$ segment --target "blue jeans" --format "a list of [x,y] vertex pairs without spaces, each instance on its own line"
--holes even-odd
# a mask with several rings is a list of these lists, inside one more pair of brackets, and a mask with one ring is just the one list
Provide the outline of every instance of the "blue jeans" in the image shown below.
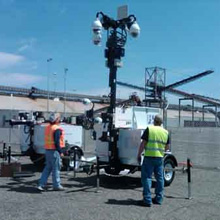
[[61,160],[59,152],[55,150],[46,150],[45,153],[46,164],[42,173],[41,177],[39,181],[39,185],[43,187],[47,184],[48,177],[50,176],[50,175],[52,171],[52,177],[53,187],[56,188],[60,186],[60,176]]
[[141,169],[141,178],[143,189],[143,198],[145,203],[150,204],[152,203],[151,192],[152,180],[152,176],[153,172],[156,179],[156,184],[155,191],[156,197],[155,197],[157,202],[161,204],[163,200],[164,179],[163,176],[163,158],[157,157],[144,157],[143,163]]

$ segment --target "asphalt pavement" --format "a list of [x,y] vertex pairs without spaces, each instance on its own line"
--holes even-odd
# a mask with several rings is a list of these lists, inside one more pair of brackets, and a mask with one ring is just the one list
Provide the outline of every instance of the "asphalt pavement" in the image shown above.
[[[151,208],[138,206],[138,202],[142,197],[142,189],[140,179],[140,172],[136,172],[135,174],[123,175],[119,177],[109,177],[102,173],[100,177],[100,187],[97,189],[97,183],[96,172],[89,176],[85,173],[76,173],[75,178],[73,171],[61,171],[62,184],[65,188],[65,191],[53,191],[50,177],[48,185],[48,190],[44,192],[39,192],[36,188],[41,172],[35,168],[27,157],[22,157],[18,160],[22,165],[22,171],[29,171],[33,172],[33,176],[16,178],[4,177],[0,177],[0,219],[5,220],[89,220],[160,220],[220,220],[220,170],[217,168],[196,167],[192,168],[191,199],[188,198],[188,190],[187,173],[181,170],[177,172],[174,180],[171,186],[165,188],[165,197],[162,205],[152,205]],[[154,188],[152,188],[152,193],[154,192]]]

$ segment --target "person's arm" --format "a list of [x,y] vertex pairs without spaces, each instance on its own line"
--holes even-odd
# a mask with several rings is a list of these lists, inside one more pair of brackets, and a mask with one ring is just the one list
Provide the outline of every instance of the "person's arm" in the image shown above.
[[149,129],[147,128],[144,132],[141,138],[142,140],[138,150],[137,160],[140,162],[141,160],[141,156],[142,152],[143,152],[148,140],[149,133]]
[[142,141],[139,147],[138,152],[137,159],[140,163],[141,159],[141,155],[144,149],[146,144],[146,140],[142,140]]
[[167,143],[165,146],[165,152],[170,150],[170,147]]
[[168,135],[168,139],[167,142],[165,146],[165,152],[170,150],[170,139]]
[[62,130],[58,129],[56,131],[55,129],[54,136],[54,140],[55,146],[57,151],[61,154],[63,153],[61,148],[60,145],[60,141],[61,131]]

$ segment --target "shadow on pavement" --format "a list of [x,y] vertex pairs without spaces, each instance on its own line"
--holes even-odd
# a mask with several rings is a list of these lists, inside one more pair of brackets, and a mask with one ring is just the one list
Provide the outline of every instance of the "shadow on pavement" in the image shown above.
[[[141,178],[136,176],[130,175],[115,177],[101,174],[99,180],[99,187],[108,189],[121,190],[121,189],[125,190],[136,189],[142,187]],[[88,191],[93,188],[97,188],[97,176],[95,175],[88,176],[84,173],[77,174],[75,178],[69,178],[65,173],[61,172],[61,178],[63,179],[62,184],[67,190],[66,193],[76,192],[83,191]],[[38,179],[32,180],[34,179],[27,179],[30,177],[23,177],[21,176],[17,178],[12,178],[12,181],[1,187],[8,188],[9,191],[13,191],[23,193],[31,193],[29,194],[38,193],[42,193],[37,190]],[[36,172],[41,172],[42,170],[38,168],[32,163],[28,163],[26,164],[22,164],[22,172],[32,172],[34,177]],[[154,181],[152,183],[152,187],[156,187]],[[49,188],[53,187],[48,184]],[[53,191],[49,189],[48,192]]]
[[21,164],[21,172],[16,172],[14,176],[10,180],[10,182],[6,183],[7,184],[1,186],[1,188],[9,189],[7,190],[10,191],[22,193],[37,194],[42,193],[37,189],[38,179],[34,179],[33,181],[33,177],[35,176],[36,172],[40,172],[43,170],[36,166],[31,162],[28,161],[27,163],[25,160],[25,163]]
[[36,187],[37,186],[37,182],[36,180],[32,181],[27,181],[27,179],[18,178],[14,178],[13,177],[12,182],[6,183],[8,184],[0,187],[3,188],[8,189],[8,191],[18,192],[23,193],[27,193],[34,194],[39,193],[39,192]]
[[163,196],[168,199],[189,199],[189,198],[181,196],[165,196],[167,195]]
[[140,206],[140,200],[136,200],[132,199],[122,200],[110,199],[106,202],[105,202],[106,204],[117,205],[124,205],[128,206],[126,205],[131,205]]
[[[138,177],[127,176],[119,177],[113,177],[102,175],[100,177],[100,187],[111,189],[133,189],[141,187],[141,179]],[[84,185],[85,186],[89,186],[96,187],[97,185],[97,178],[94,174],[93,176],[83,177],[78,177],[69,179],[69,181],[75,181],[80,183],[82,184],[78,186],[80,186]]]

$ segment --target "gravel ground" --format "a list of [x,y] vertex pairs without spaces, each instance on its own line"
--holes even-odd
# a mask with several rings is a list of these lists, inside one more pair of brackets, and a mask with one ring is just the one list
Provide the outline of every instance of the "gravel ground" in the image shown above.
[[[33,171],[34,175],[30,177],[16,178],[12,178],[0,177],[0,219],[3,220],[53,220],[88,220],[92,219],[101,220],[159,220],[216,220],[220,220],[220,191],[220,170],[216,169],[192,168],[192,199],[187,199],[188,193],[187,174],[182,172],[176,172],[176,176],[171,186],[165,188],[165,194],[164,203],[160,206],[154,205],[150,208],[138,206],[137,201],[141,199],[142,191],[139,172],[121,177],[111,177],[101,174],[99,191],[97,192],[95,172],[89,176],[84,173],[77,173],[75,179],[73,172],[62,171],[61,177],[62,183],[66,190],[61,192],[52,191],[51,180],[49,180],[47,192],[38,192],[36,186],[41,173],[32,165],[27,157],[20,158],[23,171]],[[151,191],[154,192],[154,187]]]

